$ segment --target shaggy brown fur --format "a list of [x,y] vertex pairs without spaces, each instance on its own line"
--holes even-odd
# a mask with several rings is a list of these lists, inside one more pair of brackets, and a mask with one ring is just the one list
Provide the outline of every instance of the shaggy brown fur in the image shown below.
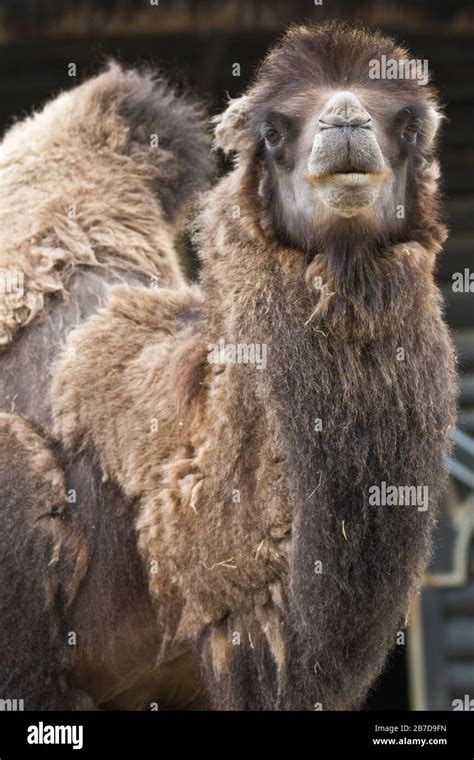
[[1,537],[2,584],[0,591],[0,607],[2,611],[2,623],[0,627],[0,644],[2,648],[1,687],[3,699],[24,699],[26,709],[90,709],[93,705],[91,699],[74,684],[67,670],[68,660],[65,647],[57,645],[67,634],[64,611],[74,597],[87,569],[88,548],[64,519],[65,495],[64,475],[45,442],[26,422],[16,415],[0,414],[0,466],[2,530]]
[[69,277],[77,266],[102,267],[109,265],[177,287],[183,282],[173,245],[175,229],[194,190],[201,189],[209,174],[208,139],[202,125],[203,115],[198,107],[184,99],[177,98],[166,83],[146,72],[125,71],[113,62],[103,74],[61,95],[52,101],[39,113],[16,125],[7,133],[0,147],[0,226],[2,236],[0,252],[0,273],[22,273],[25,287],[3,295],[0,307],[0,345],[7,345],[18,328],[42,314],[47,294],[67,294]]
[[[432,90],[410,83],[369,81],[367,61],[382,54],[398,58],[405,54],[388,39],[356,29],[330,25],[319,29],[294,28],[267,60],[245,99],[231,104],[215,130],[220,147],[238,152],[236,167],[204,200],[196,235],[203,263],[202,286],[158,289],[117,287],[106,307],[72,331],[54,369],[50,399],[54,435],[68,481],[93,483],[98,495],[78,500],[75,519],[93,522],[107,501],[106,520],[95,539],[97,569],[66,617],[87,639],[70,655],[69,673],[96,705],[144,707],[153,692],[173,707],[202,705],[202,690],[194,665],[200,659],[212,706],[228,709],[350,709],[361,705],[394,642],[426,565],[437,500],[444,481],[442,462],[455,405],[453,353],[433,278],[434,260],[445,233],[438,221]],[[298,135],[309,122],[308,91],[319,109],[323,90],[365,87],[379,100],[385,92],[395,114],[408,100],[422,126],[415,147],[401,150],[390,130],[393,119],[383,111],[374,115],[378,137],[409,212],[401,223],[386,211],[339,220],[316,202],[320,223],[313,229],[287,205],[280,166],[292,173],[299,157],[267,150],[262,131],[266,111],[283,109],[296,93]],[[416,506],[371,506],[368,488],[381,483],[429,487],[429,509],[420,512]],[[227,345],[260,344],[267,346],[267,366],[209,362],[209,350],[222,338]],[[105,578],[109,524],[112,545],[122,552],[126,580]],[[142,570],[129,541],[126,525],[135,529]],[[103,489],[115,488],[120,524]],[[124,658],[112,635],[117,629],[131,656]],[[135,583],[132,609],[125,612],[125,598]],[[117,573],[120,561],[109,552],[107,560]],[[140,621],[134,634],[126,628],[132,618]],[[87,542],[95,532],[83,527]],[[324,288],[313,285],[320,275]]]

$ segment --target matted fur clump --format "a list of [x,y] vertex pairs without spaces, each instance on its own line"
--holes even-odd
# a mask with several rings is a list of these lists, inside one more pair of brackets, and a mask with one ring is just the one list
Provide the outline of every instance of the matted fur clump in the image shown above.
[[[455,360],[432,271],[445,231],[439,220],[435,137],[440,119],[434,91],[414,83],[371,80],[367,63],[374,57],[406,55],[390,39],[353,27],[333,25],[292,28],[264,63],[253,86],[216,121],[216,144],[235,155],[235,168],[204,197],[195,231],[203,269],[199,286],[117,287],[104,307],[71,330],[52,371],[42,422],[52,439],[65,490],[78,488],[78,499],[62,515],[64,532],[89,550],[88,568],[59,612],[59,629],[78,631],[77,646],[64,658],[60,634],[54,638],[78,706],[86,693],[95,706],[145,708],[152,702],[175,708],[212,706],[218,709],[353,709],[362,705],[402,627],[426,566],[438,499],[444,483],[443,457],[455,414]],[[386,485],[405,496],[389,501],[382,496]],[[67,569],[58,581],[71,583],[77,572]]]

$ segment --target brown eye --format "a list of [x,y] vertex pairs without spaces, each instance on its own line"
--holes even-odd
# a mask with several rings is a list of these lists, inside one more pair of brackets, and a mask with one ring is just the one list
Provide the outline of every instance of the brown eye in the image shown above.
[[281,135],[274,127],[269,127],[263,130],[263,135],[266,143],[272,147],[274,147],[279,143],[281,139]]
[[417,136],[421,129],[422,124],[420,119],[415,119],[408,124],[405,128],[403,132],[403,138],[407,143],[413,144],[416,142]]

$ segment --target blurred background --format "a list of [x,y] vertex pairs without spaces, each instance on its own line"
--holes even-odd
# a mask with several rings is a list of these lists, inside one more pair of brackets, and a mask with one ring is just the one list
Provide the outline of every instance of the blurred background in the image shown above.
[[[469,709],[469,699],[474,707],[474,198],[474,4],[465,0],[257,0],[7,0],[0,0],[0,124],[1,134],[17,118],[25,116],[45,100],[96,72],[110,55],[129,63],[155,63],[179,86],[187,88],[205,100],[211,113],[221,110],[227,97],[241,94],[266,51],[289,23],[339,18],[358,19],[387,31],[408,45],[414,57],[427,59],[448,118],[441,141],[441,161],[445,180],[446,216],[451,232],[439,265],[438,277],[445,298],[447,319],[453,330],[461,369],[461,402],[453,456],[447,463],[451,476],[435,540],[435,554],[420,599],[414,608],[407,633],[401,634],[386,673],[381,677],[365,709]],[[462,293],[453,291],[453,277],[463,272],[465,285]],[[68,76],[68,64],[76,63],[77,77]]]

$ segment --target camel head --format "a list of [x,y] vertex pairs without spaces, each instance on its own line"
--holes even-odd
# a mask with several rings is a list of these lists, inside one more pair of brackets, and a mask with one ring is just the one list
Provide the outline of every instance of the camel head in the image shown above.
[[442,235],[436,230],[438,165],[433,156],[435,137],[441,118],[434,93],[427,82],[426,61],[417,61],[387,36],[337,22],[317,27],[295,27],[288,32],[263,62],[255,82],[242,97],[231,102],[226,112],[217,119],[216,142],[224,151],[237,153],[237,165],[254,180],[254,190],[263,226],[285,243],[311,251],[320,242],[335,232],[339,241],[341,236],[393,240],[416,239],[420,227],[431,232],[431,238],[439,239]]

